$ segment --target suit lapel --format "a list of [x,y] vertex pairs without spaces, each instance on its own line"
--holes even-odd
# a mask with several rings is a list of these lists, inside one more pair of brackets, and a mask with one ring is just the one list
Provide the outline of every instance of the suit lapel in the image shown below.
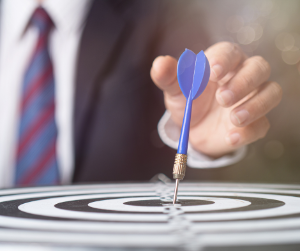
[[77,67],[75,94],[74,120],[75,162],[75,169],[81,166],[84,156],[84,148],[88,137],[89,127],[92,123],[95,104],[97,103],[100,87],[109,71],[113,66],[118,57],[116,53],[121,45],[121,42],[128,32],[129,23],[119,10],[113,6],[112,2],[102,0],[100,1],[94,1],[91,7],[82,36],[79,51]]

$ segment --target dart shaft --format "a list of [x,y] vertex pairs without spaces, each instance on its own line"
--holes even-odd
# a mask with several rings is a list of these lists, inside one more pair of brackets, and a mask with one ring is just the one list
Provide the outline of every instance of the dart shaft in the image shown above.
[[190,94],[187,100],[184,114],[182,126],[179,141],[177,153],[180,154],[187,154],[188,142],[189,136],[190,124],[192,108],[192,101],[191,96]]
[[187,154],[188,142],[190,126],[191,113],[192,109],[192,102],[191,95],[189,95],[186,105],[181,131],[177,153],[175,157],[175,160],[173,168],[173,178],[176,179],[176,183],[175,187],[173,203],[174,205],[176,202],[178,189],[179,181],[183,179],[185,175],[187,163]]

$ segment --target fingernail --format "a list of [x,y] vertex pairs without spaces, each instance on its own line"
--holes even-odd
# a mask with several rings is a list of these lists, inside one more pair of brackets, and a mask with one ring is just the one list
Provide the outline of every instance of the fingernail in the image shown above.
[[217,64],[218,65],[214,65],[212,68],[212,71],[214,75],[215,78],[217,78],[221,75],[223,71],[223,67],[221,65]]
[[244,123],[249,117],[249,115],[250,115],[248,111],[244,109],[245,110],[241,110],[237,112],[234,114],[233,115],[233,119],[235,123],[235,124],[239,124],[240,125]]
[[228,90],[226,90],[219,92],[217,95],[217,99],[219,103],[223,106],[227,106],[231,105],[231,104],[233,101],[233,96],[234,96],[232,91]]
[[232,145],[234,145],[238,143],[240,139],[240,134],[238,133],[233,133],[231,134],[225,138],[225,139],[227,143],[227,144]]

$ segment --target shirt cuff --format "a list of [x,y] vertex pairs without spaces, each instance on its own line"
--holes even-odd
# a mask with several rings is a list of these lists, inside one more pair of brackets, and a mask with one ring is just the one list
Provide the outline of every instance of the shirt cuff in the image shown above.
[[[215,168],[222,167],[234,164],[241,160],[246,154],[247,150],[246,146],[241,147],[232,154],[223,156],[223,157],[216,159],[211,158],[197,151],[188,143],[188,149],[187,156],[188,154],[187,166],[194,168]],[[167,145],[172,148],[177,149],[179,141],[180,133],[180,128],[172,121],[170,112],[167,109],[166,111],[160,120],[158,124],[158,133],[162,141]]]

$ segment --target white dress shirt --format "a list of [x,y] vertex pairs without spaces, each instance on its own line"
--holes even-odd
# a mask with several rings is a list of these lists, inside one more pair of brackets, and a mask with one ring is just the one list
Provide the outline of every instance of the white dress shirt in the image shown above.
[[[38,6],[38,0],[3,0],[1,8],[0,39],[0,188],[13,186],[15,161],[15,155],[17,144],[21,91],[24,73],[37,40],[38,33],[34,27],[26,27],[34,11]],[[84,26],[84,21],[90,6],[90,0],[43,0],[42,6],[53,20],[55,27],[50,35],[49,48],[54,67],[55,81],[56,120],[58,129],[57,148],[57,156],[62,184],[70,183],[74,167],[73,136],[73,104],[76,62],[79,43]],[[245,152],[244,148],[240,150],[232,157],[226,157],[216,160],[212,160],[189,147],[188,157],[188,164],[193,167],[203,168],[208,167],[218,167],[233,163],[242,158]],[[158,126],[159,133],[163,141],[171,147],[177,148],[180,130],[170,119],[168,112],[165,113]]]

